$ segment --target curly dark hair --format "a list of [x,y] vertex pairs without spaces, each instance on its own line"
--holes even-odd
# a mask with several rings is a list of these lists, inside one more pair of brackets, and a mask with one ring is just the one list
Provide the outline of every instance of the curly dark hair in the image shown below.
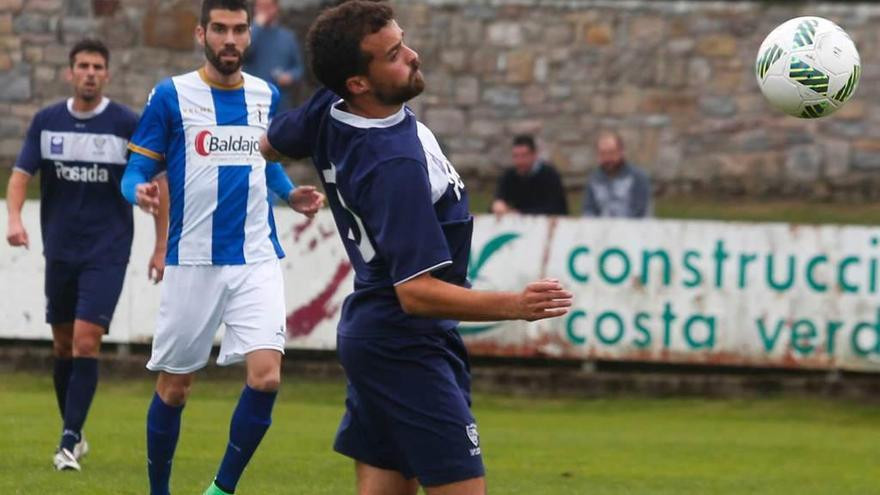
[[250,2],[246,0],[203,0],[201,7],[201,14],[199,22],[202,28],[206,28],[210,18],[210,10],[219,9],[234,11],[244,10],[247,14],[247,19],[250,24],[251,16]]
[[361,43],[364,38],[379,31],[394,19],[394,12],[391,6],[380,0],[350,0],[337,6],[323,11],[311,26],[307,36],[308,49],[311,56],[311,68],[316,78],[325,86],[344,98],[351,96],[346,87],[346,80],[353,76],[367,74],[372,55],[361,50]]
[[86,38],[79,41],[73,46],[69,52],[69,64],[72,69],[74,65],[76,55],[81,52],[90,52],[100,54],[104,59],[105,65],[109,67],[110,54],[108,49],[104,43],[100,40],[91,38]]

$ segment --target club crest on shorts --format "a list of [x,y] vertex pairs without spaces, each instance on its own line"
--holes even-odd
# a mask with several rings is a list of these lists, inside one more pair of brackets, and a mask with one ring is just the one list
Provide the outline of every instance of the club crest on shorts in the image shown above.
[[466,426],[466,432],[468,437],[472,443],[475,447],[479,447],[479,435],[477,430],[477,426],[474,422]]

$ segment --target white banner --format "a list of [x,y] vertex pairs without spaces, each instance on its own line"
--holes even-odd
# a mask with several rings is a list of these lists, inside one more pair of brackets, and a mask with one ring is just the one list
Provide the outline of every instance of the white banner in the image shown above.
[[[462,324],[460,329],[473,354],[816,368],[880,371],[880,228],[651,220],[643,221],[561,218],[480,216],[476,221],[469,275],[476,289],[520,290],[528,282],[545,276],[557,278],[576,294],[573,311],[566,317],[532,323]],[[341,306],[354,281],[330,213],[325,210],[311,223],[286,208],[275,209],[279,237],[288,256],[283,261],[288,309],[288,347],[307,349],[334,349],[335,328]],[[0,271],[4,280],[0,302],[0,338],[52,338],[43,316],[43,260],[39,241],[38,204],[30,201],[24,211],[32,243],[30,251],[0,246]],[[136,211],[136,234],[125,287],[107,340],[114,342],[149,342],[154,326],[160,291],[146,280],[146,263],[154,242],[151,219]]]

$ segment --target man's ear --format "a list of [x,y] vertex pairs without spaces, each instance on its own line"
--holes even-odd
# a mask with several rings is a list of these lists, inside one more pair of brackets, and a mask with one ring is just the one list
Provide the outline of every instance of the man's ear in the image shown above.
[[371,90],[371,86],[367,77],[362,75],[349,77],[346,81],[346,87],[352,96],[358,96],[366,93]]
[[206,44],[205,35],[205,29],[201,25],[197,25],[194,32],[197,41],[203,48]]

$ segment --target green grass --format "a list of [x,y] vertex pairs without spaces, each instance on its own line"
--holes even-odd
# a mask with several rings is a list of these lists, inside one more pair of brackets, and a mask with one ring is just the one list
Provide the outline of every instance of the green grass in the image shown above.
[[[759,400],[636,399],[572,400],[522,398],[477,394],[475,401],[491,494],[549,494],[863,494],[879,492],[880,472],[875,465],[880,457],[880,407],[843,402],[786,398]],[[0,388],[0,494],[146,494],[144,417],[153,386],[150,379],[102,380],[86,429],[93,450],[80,473],[54,473],[50,461],[60,427],[49,375],[4,374]],[[331,451],[330,445],[342,410],[343,384],[306,382],[288,378],[275,409],[274,423],[239,486],[239,494],[354,494],[351,461]],[[213,475],[225,445],[229,417],[241,385],[236,381],[197,380],[194,395],[186,409],[172,480],[174,494],[200,494]]]

